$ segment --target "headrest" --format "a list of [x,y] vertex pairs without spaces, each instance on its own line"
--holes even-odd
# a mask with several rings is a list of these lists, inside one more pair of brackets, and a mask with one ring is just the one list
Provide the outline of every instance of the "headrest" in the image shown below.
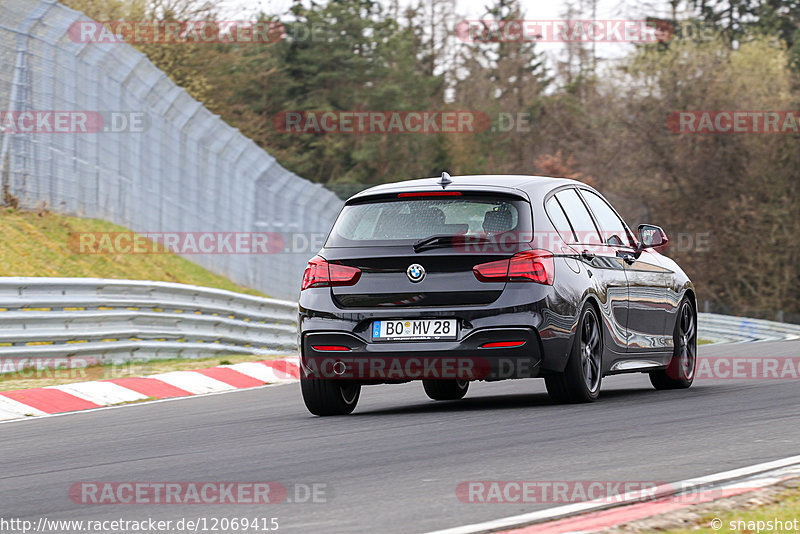
[[511,212],[508,210],[487,211],[484,216],[484,220],[482,225],[483,229],[486,233],[503,233],[511,230],[513,220]]

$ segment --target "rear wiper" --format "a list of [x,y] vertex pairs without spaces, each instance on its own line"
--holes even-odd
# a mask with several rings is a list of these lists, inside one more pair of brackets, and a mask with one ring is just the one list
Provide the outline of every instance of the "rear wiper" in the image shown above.
[[442,247],[452,246],[457,243],[458,244],[484,243],[490,241],[490,240],[484,237],[476,236],[442,234],[444,235],[433,235],[422,239],[414,243],[413,248],[415,252],[419,252],[423,250]]

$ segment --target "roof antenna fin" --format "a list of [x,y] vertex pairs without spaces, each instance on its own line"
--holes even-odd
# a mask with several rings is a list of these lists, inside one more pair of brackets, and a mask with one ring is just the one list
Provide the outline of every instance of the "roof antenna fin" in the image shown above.
[[447,188],[445,187],[453,182],[452,181],[449,174],[445,171],[446,172],[442,172],[441,179],[438,183],[443,189]]

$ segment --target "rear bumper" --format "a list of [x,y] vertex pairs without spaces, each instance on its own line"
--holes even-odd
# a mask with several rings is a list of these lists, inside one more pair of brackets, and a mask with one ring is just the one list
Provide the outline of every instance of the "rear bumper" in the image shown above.
[[[432,341],[372,342],[348,332],[322,331],[303,333],[301,337],[301,371],[306,378],[315,378],[355,380],[366,383],[397,382],[426,379],[500,380],[510,378],[538,377],[542,358],[541,341],[535,329],[530,327],[498,327],[474,329],[459,340]],[[504,347],[484,347],[487,343],[514,342],[521,345]]]

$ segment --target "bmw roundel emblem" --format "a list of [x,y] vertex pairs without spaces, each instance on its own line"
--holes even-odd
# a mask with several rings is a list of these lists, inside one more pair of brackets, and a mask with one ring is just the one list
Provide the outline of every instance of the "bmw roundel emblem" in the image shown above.
[[407,276],[411,282],[418,282],[422,281],[425,276],[426,272],[424,268],[419,264],[414,263],[410,265],[407,269]]

